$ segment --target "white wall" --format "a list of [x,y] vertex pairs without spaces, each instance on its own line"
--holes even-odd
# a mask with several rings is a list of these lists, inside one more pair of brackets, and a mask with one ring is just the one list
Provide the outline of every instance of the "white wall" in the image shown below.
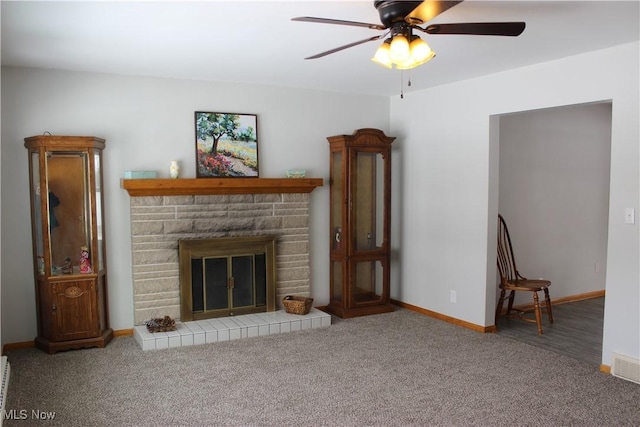
[[133,328],[133,305],[129,209],[129,195],[120,186],[120,179],[126,170],[158,170],[162,177],[168,177],[169,161],[177,158],[182,162],[181,177],[195,177],[194,111],[253,113],[258,115],[259,164],[261,177],[282,177],[287,168],[307,169],[307,176],[325,178],[325,185],[311,192],[311,284],[316,306],[328,303],[329,248],[328,197],[329,145],[325,137],[338,134],[350,134],[356,129],[366,127],[378,128],[389,133],[389,98],[253,85],[121,76],[101,74],[9,68],[2,68],[2,75],[2,241],[2,339],[5,344],[33,340],[37,333],[30,233],[27,158],[23,138],[48,132],[63,135],[90,135],[105,138],[104,164],[110,325],[115,329]]
[[[395,237],[402,258],[394,275],[402,278],[402,286],[394,285],[392,296],[406,302],[479,325],[492,325],[495,302],[495,219],[497,212],[497,177],[495,171],[497,150],[495,146],[496,135],[491,129],[492,116],[513,112],[612,100],[612,128],[605,313],[603,353],[603,364],[610,364],[612,351],[640,359],[640,240],[637,226],[622,223],[625,207],[634,207],[637,213],[640,193],[639,106],[639,43],[635,42],[611,48],[422,91],[391,99],[391,134],[399,137],[403,155],[395,158],[394,179],[403,186],[395,189],[401,227],[396,224]],[[450,290],[457,291],[457,303],[450,303]]]
[[[499,211],[507,221],[519,272],[529,278],[546,278],[552,281],[551,296],[556,299],[605,289],[607,234],[609,206],[611,127],[611,103],[597,103],[554,108],[500,116],[499,173]],[[533,303],[532,294],[524,292],[516,296],[516,304]]]

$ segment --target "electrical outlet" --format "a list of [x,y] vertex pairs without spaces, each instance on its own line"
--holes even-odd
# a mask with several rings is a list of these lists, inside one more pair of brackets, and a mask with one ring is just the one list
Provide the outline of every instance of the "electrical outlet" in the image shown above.
[[451,290],[450,293],[450,302],[452,303],[456,303],[457,301],[457,297],[456,292],[455,290]]
[[595,265],[594,269],[595,273],[599,273],[601,270],[601,266],[599,262],[596,262]]
[[633,208],[626,208],[625,211],[625,223],[628,224],[635,224],[635,209]]

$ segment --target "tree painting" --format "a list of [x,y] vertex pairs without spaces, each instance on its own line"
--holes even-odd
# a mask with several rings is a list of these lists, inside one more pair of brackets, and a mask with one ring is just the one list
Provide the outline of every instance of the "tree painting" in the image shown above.
[[257,127],[257,115],[223,113],[195,112],[196,130],[197,177],[237,177],[258,176],[257,139],[256,131]]

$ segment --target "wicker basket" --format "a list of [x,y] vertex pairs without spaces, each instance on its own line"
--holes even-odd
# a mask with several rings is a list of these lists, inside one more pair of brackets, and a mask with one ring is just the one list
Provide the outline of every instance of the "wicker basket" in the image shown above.
[[175,321],[168,316],[163,317],[165,318],[156,318],[148,320],[146,323],[147,330],[152,333],[157,332],[163,332],[172,331],[176,330]]
[[305,315],[303,314],[308,314],[312,306],[313,298],[302,297],[296,296],[285,296],[282,301],[284,308],[287,313]]

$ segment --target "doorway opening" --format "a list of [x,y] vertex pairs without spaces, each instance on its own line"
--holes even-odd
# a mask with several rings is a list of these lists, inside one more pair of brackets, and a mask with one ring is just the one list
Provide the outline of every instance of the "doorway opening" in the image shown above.
[[[611,146],[611,101],[558,107],[500,115],[491,118],[491,180],[489,222],[490,244],[495,245],[497,214],[502,214],[508,222],[520,273],[529,278],[544,278],[552,282],[550,289],[552,301],[567,302],[604,295],[606,282]],[[545,324],[542,339],[532,330],[531,340],[549,340],[555,326]],[[494,308],[498,297],[498,288],[489,284],[486,297],[493,302]],[[495,246],[489,248],[487,266],[495,270]],[[590,341],[599,345],[598,352],[602,354],[602,330],[598,338]],[[517,298],[514,305],[526,305],[529,301]]]

